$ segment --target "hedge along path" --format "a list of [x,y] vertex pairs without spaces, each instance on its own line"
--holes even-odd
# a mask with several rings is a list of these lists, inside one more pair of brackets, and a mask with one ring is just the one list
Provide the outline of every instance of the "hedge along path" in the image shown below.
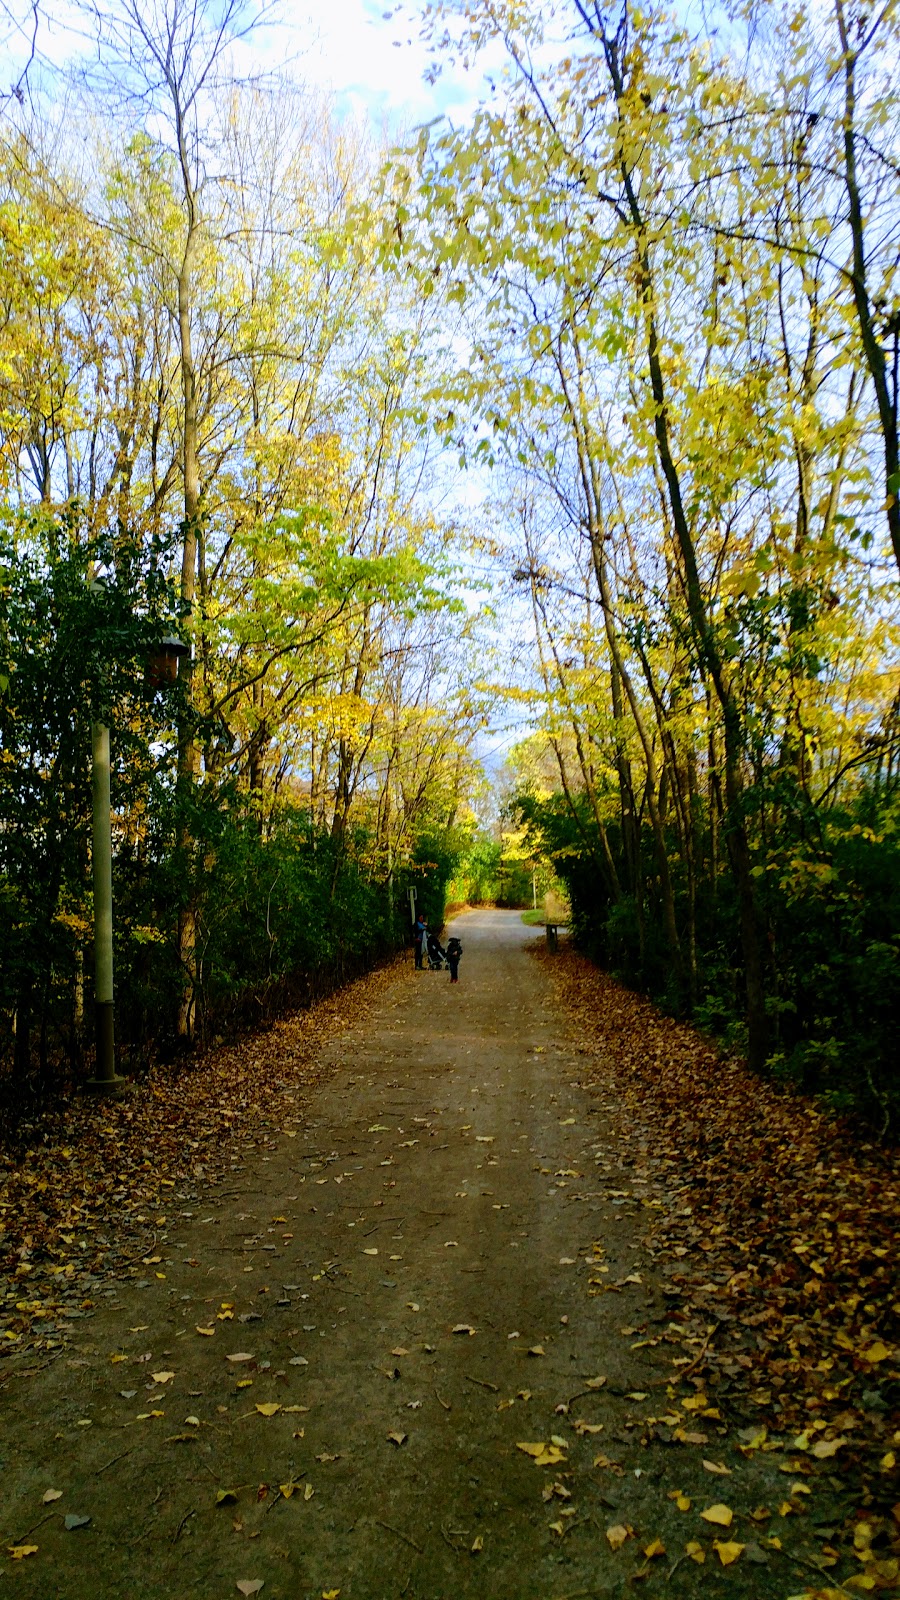
[[[7,1463],[2,1567],[9,1592],[30,1596],[297,1596],[546,1597],[648,1593],[693,1597],[703,1585],[752,1600],[815,1592],[854,1593],[859,1575],[885,1588],[890,1560],[883,1516],[852,1555],[856,1488],[837,1469],[847,1444],[824,1456],[810,1445],[835,1442],[832,1423],[800,1445],[774,1409],[747,1411],[714,1359],[723,1293],[696,1302],[689,1277],[710,1265],[700,1241],[671,1243],[659,1230],[686,1205],[683,1170],[654,1170],[655,1108],[623,1088],[633,1068],[587,1031],[617,1018],[630,997],[609,986],[581,1019],[557,990],[568,956],[548,973],[516,913],[474,912],[458,920],[465,949],[459,985],[409,966],[390,977],[342,1031],[323,1039],[302,1116],[287,1059],[276,1069],[292,1126],[264,1149],[236,1131],[228,1188],[184,1190],[138,1277],[115,1282],[116,1303],[99,1296],[54,1365],[6,1384],[0,1452]],[[674,1036],[650,1011],[635,1023]]]

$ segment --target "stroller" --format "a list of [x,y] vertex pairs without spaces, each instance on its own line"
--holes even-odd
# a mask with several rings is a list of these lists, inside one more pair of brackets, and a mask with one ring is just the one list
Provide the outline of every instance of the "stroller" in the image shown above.
[[446,958],[446,953],[434,932],[428,932],[426,946],[429,970],[434,971],[444,971],[444,962]]

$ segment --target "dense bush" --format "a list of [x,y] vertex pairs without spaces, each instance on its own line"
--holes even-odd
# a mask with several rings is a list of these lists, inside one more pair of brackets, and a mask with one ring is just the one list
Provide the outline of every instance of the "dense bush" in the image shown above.
[[[895,1053],[900,1004],[900,797],[896,784],[866,787],[840,809],[797,804],[768,819],[768,839],[756,841],[755,866],[769,958],[767,985],[772,1044],[767,1070],[791,1082],[822,1093],[838,1108],[861,1107],[881,1126],[900,1119],[900,1080]],[[738,905],[726,863],[721,863],[713,886],[705,885],[695,904],[696,954],[694,971],[685,983],[673,970],[659,915],[652,841],[648,828],[640,837],[642,895],[611,896],[594,820],[585,800],[576,811],[558,794],[548,798],[524,791],[516,804],[535,847],[545,850],[569,891],[574,938],[585,953],[676,1012],[688,1015],[738,1049],[745,1044],[745,1012]],[[677,913],[682,927],[688,920],[686,887],[672,840]],[[619,831],[612,825],[607,834],[624,879],[625,868]]]
[[[110,727],[116,1023],[119,1066],[139,1071],[152,1057],[271,1015],[286,1004],[304,1004],[377,962],[410,939],[409,888],[435,924],[442,921],[446,887],[460,852],[460,831],[434,822],[448,800],[439,766],[430,767],[435,803],[420,803],[397,848],[398,824],[386,845],[372,834],[380,815],[360,781],[360,804],[338,808],[328,791],[317,809],[289,789],[283,798],[248,785],[246,761],[232,760],[221,720],[205,722],[191,703],[189,676],[161,685],[149,665],[161,638],[184,624],[169,573],[171,547],[161,542],[132,546],[122,530],[115,541],[90,542],[74,510],[64,519],[39,511],[0,526],[0,1097],[9,1113],[42,1091],[87,1077],[93,1066],[93,910],[91,868],[91,724],[98,720]],[[189,738],[204,755],[199,779],[185,784],[179,773],[179,750]],[[189,905],[195,926],[190,964],[180,954],[179,915]],[[179,1026],[188,994],[192,1035]],[[101,567],[108,581],[87,581]]]

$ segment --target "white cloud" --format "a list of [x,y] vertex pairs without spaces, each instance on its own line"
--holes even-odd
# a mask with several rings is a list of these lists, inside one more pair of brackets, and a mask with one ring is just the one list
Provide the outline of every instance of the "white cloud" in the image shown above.
[[[480,69],[470,72],[448,62],[434,85],[425,80],[429,57],[418,16],[391,8],[391,0],[284,0],[278,21],[266,27],[239,49],[240,61],[249,68],[276,66],[333,94],[338,113],[367,119],[393,133],[449,113],[456,122],[466,122],[485,93],[487,83]],[[39,65],[53,72],[84,51],[90,35],[89,19],[69,0],[40,6],[37,42]],[[5,25],[0,30],[0,46],[4,55],[0,93],[15,83],[29,56],[34,18],[28,0],[13,0],[0,11]]]

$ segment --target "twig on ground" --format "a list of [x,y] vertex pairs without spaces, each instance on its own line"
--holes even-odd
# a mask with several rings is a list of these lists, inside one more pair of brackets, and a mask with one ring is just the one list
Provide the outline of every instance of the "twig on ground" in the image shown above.
[[424,1553],[422,1547],[406,1533],[381,1519],[375,1519],[377,1525],[394,1534],[414,1549],[420,1554]]
[[173,1545],[179,1541],[182,1532],[188,1521],[196,1515],[196,1509],[191,1509],[183,1516],[176,1529],[172,1537],[171,1542]]
[[704,1357],[711,1342],[715,1335],[721,1329],[718,1323],[708,1333],[701,1349],[688,1366],[675,1373],[651,1381],[651,1387],[677,1382],[681,1382],[693,1372]]
[[95,1475],[99,1476],[106,1472],[110,1467],[123,1459],[132,1453],[131,1449],[114,1457],[103,1466],[97,1469]]
[[466,1380],[493,1393],[499,1393],[499,1386],[489,1381],[483,1380],[468,1374],[464,1374]]
[[444,1409],[449,1412],[452,1408],[450,1402],[443,1399],[435,1387],[434,1393],[439,1402]]
[[13,1542],[20,1546],[34,1533],[48,1521],[52,1519],[58,1513],[52,1511],[46,1514],[23,1534]]

